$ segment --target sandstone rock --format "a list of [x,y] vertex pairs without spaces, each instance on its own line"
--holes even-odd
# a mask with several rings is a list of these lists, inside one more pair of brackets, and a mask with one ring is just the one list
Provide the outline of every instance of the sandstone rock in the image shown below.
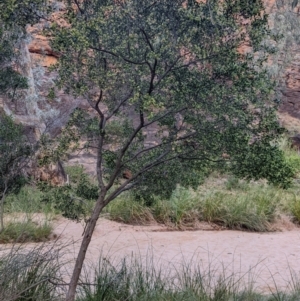
[[31,170],[29,171],[29,175],[33,177],[35,180],[40,181],[46,182],[54,186],[60,186],[65,184],[67,180],[67,177],[61,163],[59,162],[56,164],[50,164],[46,166],[39,167],[35,166],[31,167]]
[[33,35],[33,38],[31,42],[29,43],[28,48],[30,53],[43,54],[41,55],[51,56],[57,58],[59,57],[59,54],[54,52],[51,48],[49,43],[49,39],[47,37],[37,34],[38,35]]

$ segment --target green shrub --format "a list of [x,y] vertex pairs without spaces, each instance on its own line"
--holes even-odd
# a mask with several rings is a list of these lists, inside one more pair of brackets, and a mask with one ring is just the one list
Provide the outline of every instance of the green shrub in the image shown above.
[[68,175],[69,175],[69,179],[71,184],[75,184],[75,185],[79,183],[80,179],[81,178],[84,173],[85,175],[84,167],[82,165],[76,164],[77,165],[67,166],[66,165],[65,170]]
[[285,158],[288,163],[293,169],[295,174],[299,174],[300,172],[300,152],[292,148],[291,142],[289,138],[287,137],[285,137],[281,139],[280,143],[280,147],[282,150],[284,154]]
[[99,190],[98,186],[92,183],[86,174],[82,174],[75,189],[75,192],[77,196],[82,198],[91,200],[95,200],[98,198],[99,194]]
[[78,165],[66,167],[66,169],[70,177],[70,184],[62,186],[52,186],[44,182],[39,184],[39,189],[43,192],[41,200],[44,204],[53,205],[54,209],[62,213],[63,216],[77,221],[85,218],[90,211],[94,201],[98,198],[99,192],[99,188],[84,171],[83,166]]
[[300,172],[300,157],[299,153],[293,150],[290,151],[290,152],[286,154],[286,159],[288,162],[292,167],[295,171],[296,174],[299,174]]
[[85,217],[87,213],[87,208],[84,199],[77,197],[72,186],[68,185],[57,187],[48,185],[43,188],[44,193],[41,201],[47,204],[52,204],[57,211],[61,212],[64,217],[79,221]]
[[147,224],[154,220],[151,213],[151,209],[144,204],[133,199],[127,194],[111,203],[105,208],[104,212],[109,213],[110,219],[120,222],[132,224],[143,224],[141,225]]

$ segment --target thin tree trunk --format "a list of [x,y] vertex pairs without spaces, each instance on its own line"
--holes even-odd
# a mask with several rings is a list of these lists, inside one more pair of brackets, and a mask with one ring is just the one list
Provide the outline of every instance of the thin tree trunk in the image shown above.
[[4,229],[4,204],[5,194],[3,194],[1,199],[0,210],[0,232],[1,234]]
[[88,247],[90,243],[97,221],[102,210],[106,206],[104,201],[106,194],[106,190],[101,192],[101,193],[94,208],[92,215],[88,223],[81,245],[76,261],[69,286],[69,289],[66,297],[66,301],[74,301],[76,292],[76,288],[78,283],[81,272]]
[[0,203],[0,234],[4,229],[4,203],[7,189],[7,185],[5,182],[5,189],[4,189]]

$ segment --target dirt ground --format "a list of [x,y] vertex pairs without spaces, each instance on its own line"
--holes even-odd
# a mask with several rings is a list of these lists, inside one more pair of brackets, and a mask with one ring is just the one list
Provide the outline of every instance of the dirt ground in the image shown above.
[[[137,256],[145,263],[150,257],[155,266],[161,266],[169,273],[179,268],[182,263],[186,265],[191,262],[193,266],[199,265],[204,273],[211,269],[218,274],[225,270],[226,276],[232,273],[237,277],[244,276],[243,281],[253,283],[256,289],[263,292],[275,291],[276,287],[281,290],[289,290],[292,278],[300,274],[300,228],[295,228],[279,232],[259,233],[225,230],[171,231],[159,226],[133,226],[121,224],[104,219],[100,219],[91,242],[87,257],[88,264],[97,264],[100,253],[104,256],[116,259],[126,257]],[[58,242],[72,242],[64,259],[74,259],[78,251],[84,228],[82,224],[60,218],[54,222],[54,232],[58,237]],[[210,229],[204,225],[204,229]]]

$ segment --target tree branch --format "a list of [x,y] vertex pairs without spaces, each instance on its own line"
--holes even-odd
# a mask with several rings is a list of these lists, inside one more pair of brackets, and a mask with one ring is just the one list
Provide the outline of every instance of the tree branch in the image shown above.
[[84,12],[82,8],[80,6],[78,0],[74,0],[75,3],[77,7],[81,14],[84,14]]
[[178,138],[171,141],[169,141],[162,143],[159,144],[145,149],[143,149],[138,152],[129,159],[123,163],[124,166],[130,162],[131,162],[137,158],[140,155],[146,152],[156,149],[160,147],[165,146],[169,144],[171,144],[171,142],[178,142],[189,138],[195,135],[195,133],[190,133],[189,135],[183,136]]
[[[150,163],[147,165],[141,170],[126,181],[107,197],[104,202],[105,202],[105,206],[106,205],[111,201],[116,198],[116,196],[122,193],[128,184],[138,177],[138,176],[146,171],[151,168],[152,168],[152,165],[156,163]],[[159,160],[166,156],[170,151],[171,150],[167,150],[153,161],[154,162]],[[125,189],[128,190],[128,189],[129,188]]]
[[114,53],[114,52],[99,48],[93,46],[89,46],[89,48],[93,49],[93,50],[109,54],[117,58],[121,58],[122,59],[126,62],[136,65],[142,65],[146,64],[145,60],[144,62],[139,62],[133,61],[121,55]]
[[102,111],[100,110],[99,105],[102,99],[103,95],[103,91],[101,90],[100,89],[100,94],[98,99],[94,108],[98,113],[100,115],[101,119],[104,119],[104,115]]
[[108,116],[106,119],[107,120],[108,120],[113,116],[118,113],[119,110],[122,105],[126,103],[126,102],[131,96],[133,92],[133,90],[131,90],[129,94],[122,100],[120,102],[115,108]]
[[115,170],[111,177],[110,178],[106,188],[108,191],[112,186],[116,178],[119,173],[122,166],[123,166],[121,162],[122,162],[122,158],[123,158],[127,150],[139,132],[144,126],[144,115],[142,110],[140,110],[140,123],[139,125],[134,132],[130,137],[125,145],[122,149],[116,163]]
[[104,143],[105,131],[105,129],[104,131],[106,121],[103,112],[100,110],[99,105],[102,99],[103,95],[103,91],[101,89],[99,97],[96,104],[94,108],[98,113],[100,117],[99,128],[99,139],[98,146],[97,165],[96,164],[97,172],[97,178],[101,189],[103,190],[105,186],[103,179],[102,168],[102,160],[103,162],[102,153]]
[[144,29],[140,27],[139,30],[140,28],[140,30],[143,34],[146,40],[146,42],[150,48],[153,53],[154,51],[154,49],[151,43],[147,34]]
[[182,56],[178,56],[178,57],[170,67],[168,67],[168,68],[165,72],[158,80],[155,85],[155,88],[159,85],[162,80],[171,72],[174,70],[172,70],[174,66],[175,66]]
[[150,68],[151,72],[150,85],[149,84],[148,94],[151,95],[152,91],[153,93],[154,87],[154,81],[156,74],[157,63],[158,63],[157,59],[155,59],[154,63],[153,68]]

